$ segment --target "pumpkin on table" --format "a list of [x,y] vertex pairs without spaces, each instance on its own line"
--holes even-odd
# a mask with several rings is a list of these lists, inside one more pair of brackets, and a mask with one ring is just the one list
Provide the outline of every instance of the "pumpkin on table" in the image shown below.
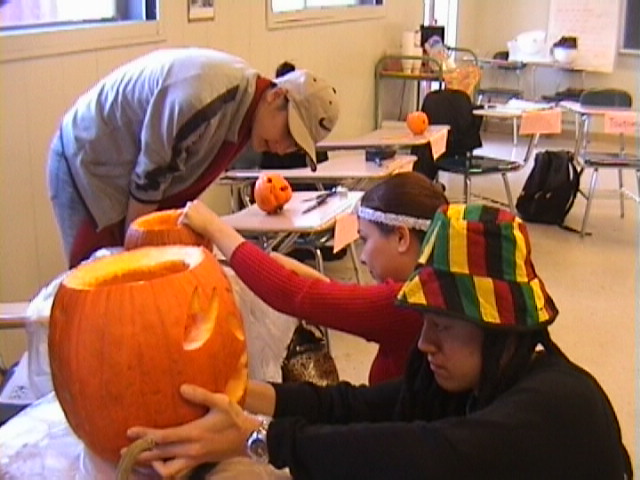
[[422,111],[415,111],[408,114],[406,118],[406,124],[409,129],[413,134],[418,135],[422,135],[427,129],[429,125],[429,120],[427,115]]
[[204,407],[191,404],[181,397],[178,387],[185,382],[195,384],[215,392],[223,392],[236,402],[243,403],[247,382],[247,355],[243,324],[229,283],[214,255],[202,247],[186,246],[142,247],[106,257],[78,266],[68,274],[60,286],[54,300],[50,319],[49,350],[52,378],[56,394],[71,428],[94,454],[109,461],[117,462],[121,448],[129,446],[126,430],[136,424],[160,428],[178,425],[198,418],[207,411]]
[[254,189],[254,198],[257,205],[260,209],[269,214],[278,213],[291,199],[293,194],[291,186],[287,180],[279,174],[269,173],[261,173],[256,183]]
[[203,246],[210,250],[212,246],[211,242],[207,239],[187,226],[179,223],[179,219],[182,214],[182,209],[170,209],[155,212],[144,215],[134,220],[130,225],[126,233],[124,244],[124,248],[127,250],[144,246],[175,245],[190,245]]

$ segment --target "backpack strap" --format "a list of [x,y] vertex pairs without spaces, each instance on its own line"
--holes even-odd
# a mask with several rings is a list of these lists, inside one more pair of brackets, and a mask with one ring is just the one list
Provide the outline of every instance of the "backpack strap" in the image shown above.
[[573,192],[572,197],[565,210],[565,216],[567,215],[573,206],[576,198],[580,187],[580,180],[582,172],[576,167],[575,162],[574,156],[572,152],[566,152],[569,157],[569,161],[568,162],[571,173],[571,184]]

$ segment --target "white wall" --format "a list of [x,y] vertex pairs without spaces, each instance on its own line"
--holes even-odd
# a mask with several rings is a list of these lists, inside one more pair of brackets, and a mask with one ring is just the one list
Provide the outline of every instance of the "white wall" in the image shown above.
[[[459,0],[458,45],[473,49],[482,57],[489,57],[497,51],[507,49],[506,43],[520,33],[529,30],[547,30],[550,0],[508,0]],[[640,55],[618,54],[616,58],[615,70],[611,73],[585,73],[583,88],[622,88],[632,93],[636,107],[640,102]],[[536,93],[550,93],[569,86],[580,87],[582,82],[579,74],[539,68],[536,74]],[[524,86],[530,89],[531,73],[529,68]]]
[[[266,75],[271,75],[278,63],[286,59],[330,79],[338,90],[342,106],[342,115],[334,136],[338,138],[361,133],[371,128],[373,123],[373,75],[375,62],[384,53],[398,50],[402,30],[416,28],[423,17],[423,0],[387,0],[387,14],[385,18],[275,30],[266,30],[265,0],[215,0],[216,16],[215,21],[187,22],[187,0],[163,0],[165,10],[166,41],[159,44],[107,49],[13,61],[0,61],[0,301],[26,301],[65,268],[61,244],[47,192],[46,175],[46,160],[50,140],[62,115],[75,99],[101,77],[117,66],[152,49],[170,46],[206,46],[228,51],[242,57]],[[0,349],[9,362],[16,356],[6,351],[15,351],[15,339],[3,331],[0,335]],[[0,37],[0,53],[4,43]]]

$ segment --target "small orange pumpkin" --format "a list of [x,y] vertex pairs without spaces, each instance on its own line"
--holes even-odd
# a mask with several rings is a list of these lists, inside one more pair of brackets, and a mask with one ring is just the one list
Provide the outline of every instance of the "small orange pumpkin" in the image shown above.
[[203,246],[211,251],[212,246],[210,241],[187,226],[178,223],[183,210],[177,209],[170,209],[150,213],[142,216],[134,220],[130,225],[126,233],[124,244],[124,248],[128,250],[145,246],[178,245],[186,245]]
[[406,124],[409,129],[412,133],[416,135],[420,135],[425,132],[429,125],[429,121],[428,117],[425,112],[419,111],[415,111],[408,114],[406,118]]
[[276,213],[282,209],[286,203],[290,201],[293,193],[290,184],[285,178],[278,174],[268,173],[264,173],[259,176],[254,188],[254,198],[258,207],[265,212],[271,214]]
[[50,320],[49,351],[53,386],[71,428],[92,452],[104,460],[116,462],[121,448],[128,446],[127,429],[135,425],[163,428],[185,423],[204,415],[206,408],[189,403],[180,396],[179,386],[184,383],[196,384],[214,392],[224,392],[234,401],[243,403],[247,382],[247,355],[243,325],[229,282],[213,254],[201,247],[187,246],[139,247],[75,267],[63,280],[54,299]]

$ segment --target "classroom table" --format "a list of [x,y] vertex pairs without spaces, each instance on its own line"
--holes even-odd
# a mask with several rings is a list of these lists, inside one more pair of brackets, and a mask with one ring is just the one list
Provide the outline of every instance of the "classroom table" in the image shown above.
[[338,150],[365,149],[371,147],[403,148],[424,145],[428,144],[434,136],[439,135],[442,131],[450,129],[448,125],[429,125],[424,133],[420,134],[414,134],[409,131],[404,122],[396,124],[384,125],[380,128],[357,137],[341,140],[325,140],[317,144],[317,150]]
[[[591,120],[598,117],[602,118],[606,115],[613,112],[635,112],[639,111],[630,107],[605,107],[585,106],[576,101],[561,101],[558,105],[563,109],[574,114],[576,119],[576,136],[574,148],[574,155],[578,158],[580,154],[586,150],[588,146],[588,136]],[[616,155],[625,155],[624,135],[620,135],[620,143],[618,151],[612,153]]]
[[[251,236],[258,236],[263,248],[269,251],[276,251],[282,253],[287,253],[295,246],[309,249],[314,253],[317,271],[324,273],[324,267],[320,248],[328,243],[333,236],[333,231],[338,215],[351,212],[364,193],[357,191],[345,191],[332,196],[323,204],[308,212],[303,212],[321,192],[315,191],[298,191],[293,193],[292,199],[284,206],[283,210],[275,214],[267,214],[261,210],[254,204],[234,213],[221,217],[226,223],[244,235]],[[348,247],[357,281],[360,281],[358,262],[354,246],[351,243]]]
[[[580,166],[580,174],[584,169],[583,158],[587,156],[597,161],[597,167],[592,167],[593,171],[590,181],[589,190],[586,195],[581,189],[580,193],[587,199],[581,227],[581,236],[585,235],[592,202],[597,182],[599,168],[619,169],[619,196],[621,217],[624,217],[624,196],[631,197],[636,203],[640,202],[640,156],[636,153],[627,151],[625,147],[625,135],[622,131],[618,133],[619,141],[619,148],[614,151],[601,151],[597,152],[589,150],[589,132],[591,121],[596,118],[605,119],[606,115],[620,113],[624,114],[631,113],[638,115],[638,110],[631,107],[610,107],[586,106],[574,101],[560,101],[559,107],[574,114],[576,119],[576,135],[574,149],[574,157]],[[621,168],[635,169],[638,195],[623,187]]]
[[[413,155],[396,155],[390,159],[374,162],[365,160],[365,152],[360,150],[331,151],[328,160],[319,164],[315,173],[306,167],[289,169],[247,169],[229,170],[220,178],[219,183],[229,184],[231,188],[232,204],[239,196],[243,206],[250,205],[251,189],[254,183],[262,173],[268,173],[281,175],[293,184],[316,184],[318,190],[324,190],[323,183],[328,184],[341,183],[353,190],[363,189],[367,182],[379,180],[398,172],[410,170],[417,158]],[[233,204],[233,210],[237,210],[240,206]]]

